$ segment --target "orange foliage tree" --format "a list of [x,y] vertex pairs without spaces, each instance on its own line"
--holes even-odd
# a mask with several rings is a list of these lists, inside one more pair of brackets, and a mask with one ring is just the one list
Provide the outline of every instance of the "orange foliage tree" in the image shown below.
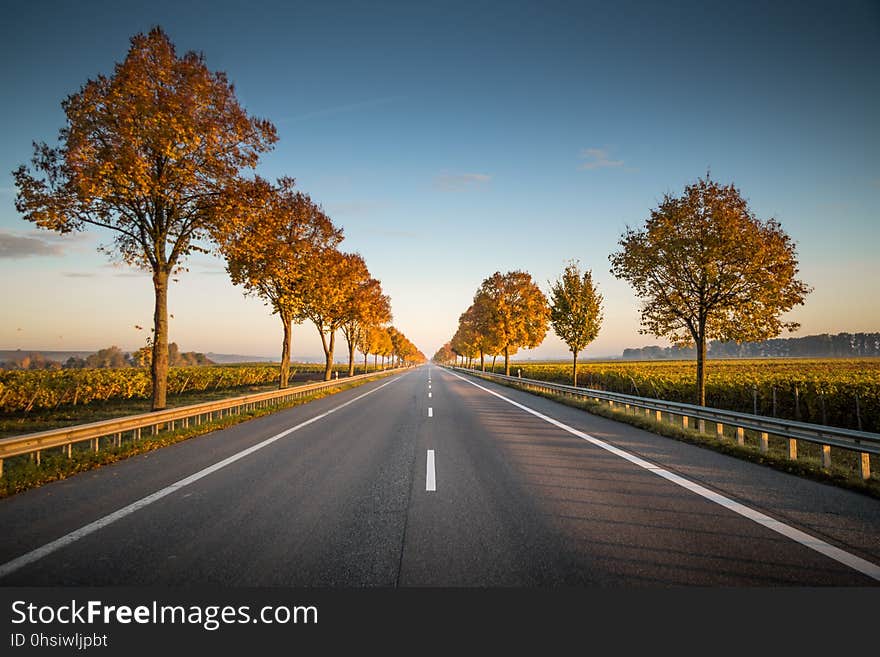
[[483,307],[488,323],[504,355],[506,376],[510,374],[509,361],[512,350],[519,348],[532,348],[538,346],[543,340],[548,329],[549,310],[546,298],[527,272],[517,270],[502,274],[497,272],[483,281],[475,297],[475,303]]
[[235,189],[228,200],[239,208],[235,219],[224,224],[218,238],[220,249],[227,261],[227,269],[234,284],[244,286],[245,292],[263,298],[282,322],[283,333],[279,388],[288,387],[291,353],[292,325],[303,309],[302,295],[308,277],[321,275],[316,268],[321,253],[336,246],[342,239],[342,230],[335,227],[323,210],[306,194],[294,189],[294,179],[284,177],[275,186],[259,178]]
[[628,281],[642,300],[640,332],[667,337],[676,344],[695,344],[697,353],[696,402],[705,406],[706,355],[708,339],[743,342],[763,340],[798,327],[798,323],[781,321],[782,314],[803,303],[811,288],[797,278],[798,264],[794,243],[775,220],[762,221],[753,214],[735,185],[721,185],[707,177],[687,186],[680,198],[667,194],[641,230],[628,229],[619,240],[621,250],[611,255],[611,272],[617,277]]
[[[354,357],[355,349],[364,344],[364,340],[370,340],[370,330],[391,321],[390,298],[382,293],[380,281],[369,277],[368,272],[364,271],[366,277],[349,281],[348,316],[340,327],[347,342],[349,357],[349,376],[354,376]],[[361,348],[362,353],[367,353]]]
[[158,27],[145,34],[135,35],[124,61],[117,64],[112,76],[100,75],[62,102],[67,124],[60,130],[58,147],[36,144],[31,169],[23,165],[14,172],[17,189],[16,207],[26,219],[44,228],[64,233],[95,226],[113,231],[114,244],[102,248],[125,262],[151,272],[155,294],[152,375],[152,409],[157,410],[166,406],[168,359],[167,297],[169,280],[189,253],[200,250],[197,240],[210,237],[217,224],[227,218],[217,211],[222,190],[238,181],[241,169],[256,166],[259,156],[277,140],[274,126],[268,121],[250,117],[240,105],[224,73],[209,71],[202,55],[190,51],[179,58],[168,36]]
[[301,287],[299,318],[310,320],[319,331],[325,356],[325,367],[324,380],[331,380],[336,334],[351,317],[351,305],[357,281],[369,281],[369,273],[361,255],[343,253],[335,249],[323,249],[311,261],[313,265],[313,274],[305,278]]

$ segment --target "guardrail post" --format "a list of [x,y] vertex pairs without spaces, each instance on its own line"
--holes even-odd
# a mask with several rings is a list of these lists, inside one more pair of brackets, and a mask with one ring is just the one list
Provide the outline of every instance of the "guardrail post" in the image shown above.
[[4,477],[3,476],[3,460],[4,459],[0,458],[0,478]]
[[139,441],[142,436],[141,429],[140,427],[135,430],[135,434],[134,437],[136,441]]
[[766,453],[769,449],[768,434],[767,432],[760,432],[759,439],[759,448],[762,453]]
[[831,449],[830,445],[822,445],[821,448],[822,453],[823,469],[830,469],[831,465]]
[[797,460],[797,440],[792,438],[788,439],[788,456],[789,460]]
[[699,433],[703,434],[707,433],[706,432],[705,420],[701,419],[698,419],[698,429]]
[[656,410],[655,414],[655,418],[658,423],[662,423],[662,411],[658,410]]
[[41,465],[41,450],[37,450],[36,453],[36,465],[39,466]]
[[72,443],[68,443],[66,447],[67,456],[68,458],[72,458]]
[[737,427],[736,430],[736,439],[738,444],[742,446],[743,444],[744,446],[744,429],[741,427]]
[[114,441],[116,446],[119,447],[121,446],[122,438],[122,433],[118,431],[115,435],[115,441]]
[[688,429],[689,425],[689,417],[685,415],[682,415],[681,418],[682,424],[682,428],[686,430]]
[[864,480],[868,480],[871,476],[870,461],[870,453],[860,453],[860,463],[861,475]]
[[93,442],[93,449],[95,453],[98,453],[99,449],[99,442],[100,438],[96,437],[92,442]]
[[724,438],[724,434],[723,430],[724,426],[723,423],[716,423],[716,437],[719,441],[720,440]]

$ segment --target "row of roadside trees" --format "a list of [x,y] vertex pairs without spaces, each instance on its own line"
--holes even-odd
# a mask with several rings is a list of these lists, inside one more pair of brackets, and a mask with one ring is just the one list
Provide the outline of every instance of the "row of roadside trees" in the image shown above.
[[[189,52],[179,57],[167,34],[159,27],[133,37],[128,54],[109,77],[102,74],[62,101],[67,123],[59,132],[57,147],[37,142],[30,167],[23,165],[13,172],[18,190],[16,207],[26,220],[64,234],[94,226],[111,231],[115,241],[104,248],[115,258],[151,272],[155,295],[151,365],[154,411],[166,406],[168,366],[168,286],[173,277],[185,270],[186,257],[195,252],[215,252],[225,257],[232,281],[268,303],[283,325],[280,386],[288,384],[292,324],[311,321],[320,333],[326,359],[325,379],[330,379],[337,331],[348,339],[349,371],[354,372],[354,350],[391,357],[395,363],[415,362],[424,358],[400,332],[390,327],[390,301],[359,255],[338,250],[344,234],[309,196],[295,188],[294,178],[282,177],[275,182],[245,175],[277,141],[276,129],[270,121],[248,115],[223,72],[210,72],[201,53]],[[386,331],[390,347],[377,334]]]
[[[630,283],[640,300],[641,333],[669,339],[676,346],[694,346],[696,357],[696,403],[705,405],[707,343],[711,340],[740,343],[766,340],[799,327],[799,323],[782,319],[784,314],[803,302],[811,288],[798,278],[798,262],[794,243],[775,219],[762,220],[754,215],[740,191],[732,184],[722,185],[707,176],[686,186],[682,195],[666,195],[641,228],[627,228],[619,240],[620,250],[610,255],[611,274]],[[551,287],[551,301],[547,300],[526,272],[497,273],[483,282],[470,308],[461,316],[456,334],[433,358],[440,362],[471,361],[479,355],[505,353],[505,373],[509,375],[509,356],[518,348],[532,348],[543,342],[548,322],[573,353],[573,382],[577,384],[577,354],[596,338],[602,319],[602,297],[596,290],[589,271],[582,273],[573,263]]]
[[581,271],[577,263],[570,263],[557,281],[551,284],[549,301],[527,272],[517,270],[504,274],[497,272],[483,281],[474,296],[472,305],[460,316],[458,328],[450,341],[435,354],[433,359],[438,362],[457,362],[460,357],[468,367],[479,357],[481,370],[485,371],[485,357],[491,355],[493,372],[497,356],[504,356],[504,374],[510,375],[510,358],[521,348],[534,348],[544,341],[549,325],[567,345],[573,356],[573,382],[577,384],[577,357],[598,335],[603,317],[603,297],[592,279],[592,271]]

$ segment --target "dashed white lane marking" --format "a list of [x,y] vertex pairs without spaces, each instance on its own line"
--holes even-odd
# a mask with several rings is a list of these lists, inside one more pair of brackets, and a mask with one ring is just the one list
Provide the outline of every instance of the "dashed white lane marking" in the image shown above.
[[432,393],[430,392],[429,391],[428,396],[429,399],[432,398]]
[[618,448],[504,396],[455,373],[448,373],[524,411],[613,454],[672,482],[702,497],[734,512],[788,538],[876,580],[880,581],[880,566],[843,550],[720,494]]
[[428,407],[428,417],[433,417],[433,411],[432,407]]
[[404,377],[397,377],[377,387],[323,413],[279,433],[176,482],[42,546],[1,565],[0,566],[0,579],[40,559],[123,518],[257,451],[298,430],[316,422],[345,407],[399,380]]
[[436,491],[435,459],[435,454],[434,450],[427,450],[426,477],[426,491],[431,492]]

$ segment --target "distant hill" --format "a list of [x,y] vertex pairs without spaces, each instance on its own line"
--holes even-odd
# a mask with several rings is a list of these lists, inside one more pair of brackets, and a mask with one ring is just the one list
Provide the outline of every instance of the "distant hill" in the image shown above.
[[205,355],[211,360],[218,364],[226,364],[250,362],[273,362],[279,359],[267,357],[231,354],[220,354],[212,352],[207,352]]
[[18,350],[0,350],[0,362],[19,360],[21,357],[32,354],[39,354],[46,359],[61,362],[66,362],[70,357],[83,359],[97,352],[97,350],[91,351],[54,351],[42,350],[20,349]]
[[[880,357],[880,333],[841,333],[837,334],[822,334],[789,338],[778,338],[757,342],[748,342],[740,344],[732,342],[711,341],[708,346],[708,357],[717,359],[730,358],[839,358]],[[624,350],[622,358],[627,360],[694,359],[696,355],[694,347],[662,347],[654,345],[641,348],[629,348]]]

